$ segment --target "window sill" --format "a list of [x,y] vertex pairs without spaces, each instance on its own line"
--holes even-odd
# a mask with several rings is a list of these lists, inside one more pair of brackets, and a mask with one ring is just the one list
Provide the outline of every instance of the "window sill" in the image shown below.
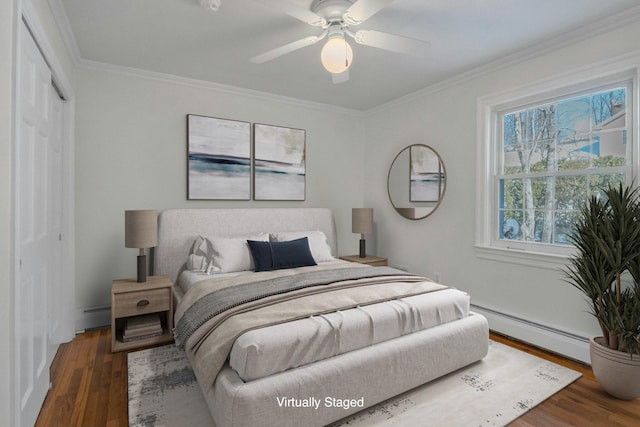
[[522,265],[558,271],[567,266],[568,262],[568,256],[564,255],[535,252],[524,250],[519,250],[476,245],[475,248],[476,256],[481,259]]

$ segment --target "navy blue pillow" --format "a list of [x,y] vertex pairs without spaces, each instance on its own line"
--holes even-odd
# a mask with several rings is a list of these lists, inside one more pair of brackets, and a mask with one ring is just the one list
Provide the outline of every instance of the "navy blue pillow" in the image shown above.
[[299,239],[282,242],[268,242],[247,240],[254,262],[256,272],[317,265],[311,253],[307,236]]

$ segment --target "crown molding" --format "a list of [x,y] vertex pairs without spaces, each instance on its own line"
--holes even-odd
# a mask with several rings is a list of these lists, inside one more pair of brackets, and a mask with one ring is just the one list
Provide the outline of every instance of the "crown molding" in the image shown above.
[[261,91],[196,79],[142,69],[111,64],[91,60],[81,59],[76,65],[80,68],[102,71],[137,77],[196,88],[213,90],[233,95],[244,96],[262,100],[329,112],[333,113],[364,118],[366,114],[362,111],[311,101],[269,93]]
[[426,96],[436,93],[490,73],[533,59],[554,51],[611,31],[626,25],[640,21],[640,5],[630,9],[584,26],[560,36],[552,38],[515,53],[507,55],[499,59],[477,67],[437,83],[428,86],[416,92],[401,97],[365,111],[365,115],[369,116],[383,112],[390,109]]
[[49,5],[60,32],[63,40],[76,66],[81,60],[81,55],[78,46],[65,10],[61,0],[48,0]]

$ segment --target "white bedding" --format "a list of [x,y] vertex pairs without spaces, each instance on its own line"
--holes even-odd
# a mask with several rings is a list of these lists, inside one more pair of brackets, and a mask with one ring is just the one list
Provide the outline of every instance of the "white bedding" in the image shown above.
[[281,372],[418,331],[463,318],[469,315],[470,298],[468,294],[454,289],[447,289],[442,291],[418,295],[318,316],[266,327],[246,332],[237,339],[231,351],[229,364],[243,381],[250,381]]
[[[230,353],[229,365],[243,381],[251,381],[321,360],[465,317],[469,315],[470,298],[468,294],[454,289],[448,289],[440,292],[430,293],[312,317],[291,322],[265,327],[246,332],[237,339]],[[197,282],[211,278],[222,279],[255,273],[251,271],[209,274],[184,271],[179,276],[179,286],[184,293]],[[350,263],[341,259],[322,263],[323,265]]]
[[[214,278],[218,278],[222,279],[241,275],[254,274],[254,271],[242,271],[227,273],[215,273],[210,275],[202,272],[194,272],[187,270],[185,270],[180,273],[178,280],[178,285],[183,294],[196,283],[203,280]],[[320,265],[343,264],[348,263],[348,261],[337,259],[332,260],[334,261],[329,261],[318,263]]]
[[194,272],[187,270],[181,272],[178,281],[178,285],[183,294],[187,292],[193,285],[200,281],[212,278],[212,277],[221,278],[235,277],[240,275],[253,274],[253,271],[246,271],[227,273],[217,273],[214,275],[209,275],[205,273],[199,272]]

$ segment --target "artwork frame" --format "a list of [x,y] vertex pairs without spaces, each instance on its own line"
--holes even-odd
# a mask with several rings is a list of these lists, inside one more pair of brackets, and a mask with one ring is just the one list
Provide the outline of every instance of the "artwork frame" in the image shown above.
[[416,144],[411,146],[409,159],[410,163],[409,168],[409,176],[410,185],[409,194],[410,202],[429,202],[438,203],[442,196],[445,183],[445,177],[444,166],[438,153],[429,146]]
[[247,122],[192,114],[187,114],[187,200],[251,200],[252,168],[251,141],[251,123]]
[[288,201],[306,201],[306,130],[265,124],[254,123],[253,128],[254,139],[253,150],[253,200]]

